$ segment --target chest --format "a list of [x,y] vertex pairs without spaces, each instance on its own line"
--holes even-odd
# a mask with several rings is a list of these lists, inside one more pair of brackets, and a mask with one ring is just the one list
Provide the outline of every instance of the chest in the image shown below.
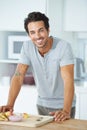
[[43,56],[45,57],[43,57],[38,53],[40,52],[35,53],[35,54],[32,60],[32,64],[33,68],[37,68],[42,71],[50,72],[54,73],[52,72],[57,72],[59,70],[60,66],[60,58],[57,52],[55,51],[52,51],[48,52],[48,53]]

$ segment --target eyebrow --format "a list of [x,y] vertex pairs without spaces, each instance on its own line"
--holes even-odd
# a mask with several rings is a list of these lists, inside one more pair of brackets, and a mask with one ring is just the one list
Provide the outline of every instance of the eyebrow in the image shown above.
[[[35,32],[35,30],[31,30],[28,32]],[[39,30],[44,29],[42,26],[41,28],[37,29]]]

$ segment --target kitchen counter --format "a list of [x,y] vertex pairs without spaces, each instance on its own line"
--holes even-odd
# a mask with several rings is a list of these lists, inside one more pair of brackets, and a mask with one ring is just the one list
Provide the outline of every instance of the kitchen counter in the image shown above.
[[8,125],[1,125],[0,123],[0,130],[87,130],[87,120],[83,120],[73,119],[69,119],[71,120],[67,120],[60,124],[55,122],[54,121],[45,125],[38,127],[34,128],[28,127],[12,126]]

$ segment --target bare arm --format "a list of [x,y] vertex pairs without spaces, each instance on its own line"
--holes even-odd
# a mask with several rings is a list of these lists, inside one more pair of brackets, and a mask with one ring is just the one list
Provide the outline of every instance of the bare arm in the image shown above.
[[8,97],[7,105],[6,106],[2,106],[0,109],[0,111],[3,111],[1,112],[6,111],[7,111],[11,109],[13,109],[15,101],[18,95],[20,90],[23,83],[23,80],[25,75],[28,68],[28,65],[20,64],[18,64],[15,72],[12,78],[11,83],[11,84]]
[[73,99],[74,93],[74,65],[68,65],[66,66],[61,68],[61,73],[64,83],[64,106],[63,110],[67,112],[68,113],[70,113]]
[[59,122],[62,121],[63,121],[70,118],[70,115],[72,104],[73,99],[74,95],[74,65],[66,65],[68,66],[61,67],[61,73],[64,83],[64,105],[63,110],[57,111],[50,113],[55,117],[55,121]]

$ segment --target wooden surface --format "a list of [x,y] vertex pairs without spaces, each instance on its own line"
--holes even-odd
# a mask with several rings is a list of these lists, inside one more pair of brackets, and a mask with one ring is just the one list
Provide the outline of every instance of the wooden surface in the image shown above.
[[71,120],[64,121],[64,122],[60,124],[53,121],[53,122],[45,124],[45,125],[38,127],[34,128],[30,127],[17,126],[5,125],[0,124],[0,130],[87,130],[87,120],[83,120],[69,119]]

